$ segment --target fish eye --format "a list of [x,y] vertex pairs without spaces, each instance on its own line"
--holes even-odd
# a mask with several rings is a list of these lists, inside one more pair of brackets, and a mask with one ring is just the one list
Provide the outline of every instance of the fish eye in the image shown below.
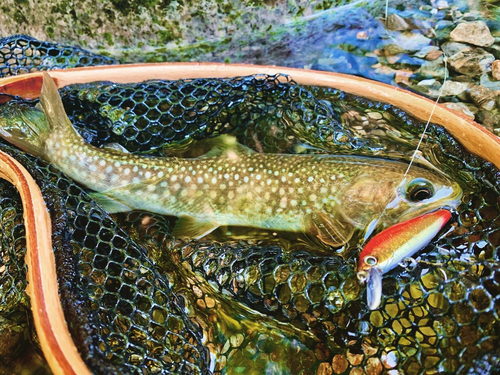
[[415,202],[419,202],[431,198],[434,194],[434,190],[432,185],[427,179],[418,178],[411,181],[408,186],[407,191],[407,196],[410,201]]
[[377,264],[378,262],[377,258],[373,256],[366,256],[364,259],[364,263],[370,266],[373,266]]

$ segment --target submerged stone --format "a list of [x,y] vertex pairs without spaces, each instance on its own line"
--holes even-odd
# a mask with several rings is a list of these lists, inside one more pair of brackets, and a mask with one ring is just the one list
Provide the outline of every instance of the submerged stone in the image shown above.
[[448,57],[448,62],[452,69],[459,73],[471,76],[479,76],[488,71],[490,65],[495,59],[493,55],[477,47],[472,47],[462,43],[452,42],[443,44],[442,48],[444,52]]

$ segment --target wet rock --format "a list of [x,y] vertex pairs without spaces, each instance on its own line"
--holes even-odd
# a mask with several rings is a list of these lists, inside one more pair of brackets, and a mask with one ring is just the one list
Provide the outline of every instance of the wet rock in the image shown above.
[[405,52],[415,52],[420,50],[426,47],[431,45],[432,40],[423,35],[419,33],[407,32],[401,32],[394,36],[394,40],[395,44],[402,48]]
[[435,79],[426,79],[428,80],[424,80],[420,81],[417,85],[412,86],[412,90],[413,89],[418,92],[425,96],[432,98],[438,98],[441,87],[441,83]]
[[500,79],[500,60],[496,60],[492,63],[491,68],[491,74],[494,80],[499,81]]
[[356,34],[356,38],[359,40],[368,40],[369,38],[368,33],[365,31],[361,31]]
[[477,47],[472,47],[462,43],[452,42],[443,44],[442,48],[444,52],[448,57],[448,62],[452,69],[459,73],[471,76],[479,76],[488,71],[491,64],[495,59],[493,55]]
[[398,15],[394,13],[388,15],[387,20],[385,24],[387,30],[396,31],[401,31],[410,29],[410,27],[408,23],[403,18]]
[[439,50],[434,50],[429,52],[425,57],[426,60],[431,61],[435,60],[442,56],[443,54],[443,52],[442,51],[438,49]]
[[430,61],[425,61],[421,66],[417,72],[421,74],[426,77],[443,78],[448,75],[448,71],[444,64],[444,58],[441,56],[440,58]]
[[484,87],[479,85],[472,86],[469,91],[469,94],[474,104],[482,110],[491,111],[495,106],[496,95],[490,90]]
[[441,95],[444,96],[457,96],[461,94],[467,90],[469,86],[468,84],[463,82],[449,81],[445,81],[443,85],[442,86],[442,91]]
[[494,114],[487,110],[480,110],[476,116],[476,120],[492,132],[497,133],[499,124],[500,124],[500,116]]
[[448,1],[444,0],[439,0],[435,2],[435,7],[439,10],[441,10],[449,8],[449,4]]
[[410,79],[414,73],[413,72],[412,70],[408,69],[401,69],[397,71],[396,71],[394,80],[396,84],[403,85],[403,86],[410,85]]
[[486,73],[485,73],[480,77],[479,81],[480,85],[481,85],[491,90],[500,90],[500,81],[497,81],[492,78],[490,74]]
[[438,57],[442,55],[442,52],[439,47],[435,46],[428,46],[426,47],[425,47],[421,50],[415,53],[414,56],[428,60],[434,60],[438,58]]
[[385,45],[380,51],[381,55],[384,56],[395,56],[405,52],[404,48],[396,44],[387,44],[389,45]]
[[469,103],[455,102],[457,103],[451,102],[447,103],[443,103],[446,107],[460,113],[474,121],[475,117],[475,113],[479,112],[478,111],[478,108]]
[[482,47],[487,47],[491,46],[494,42],[494,38],[492,36],[488,27],[484,21],[476,21],[474,22],[470,22],[462,23],[458,24],[456,28],[450,33],[450,37],[452,41],[459,42],[463,42],[474,45]]

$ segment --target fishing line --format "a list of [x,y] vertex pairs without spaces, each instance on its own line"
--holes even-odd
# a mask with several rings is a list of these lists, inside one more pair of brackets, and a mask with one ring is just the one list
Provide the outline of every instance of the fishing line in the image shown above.
[[423,140],[426,133],[435,110],[444,90],[444,86],[446,82],[448,77],[447,62],[447,57],[445,54],[443,59],[444,63],[444,78],[443,83],[438,94],[438,96],[434,104],[429,117],[423,131],[416,148],[413,154],[408,167],[403,177],[403,181],[400,183],[403,183],[410,169],[419,150],[419,148]]
[[[425,126],[421,136],[418,142],[407,169],[404,174],[403,178],[398,186],[400,187],[405,181],[407,175],[410,169],[413,164],[428,129],[431,120],[435,110],[444,90],[444,86],[448,78],[447,57],[443,50],[444,73],[444,77],[443,82],[437,96],[428,119]],[[383,210],[379,216],[373,221],[368,225],[374,229],[380,220],[385,214],[388,208],[393,202],[390,202]],[[388,9],[388,2],[390,1],[386,0],[385,16],[386,26],[387,31]],[[371,233],[367,233],[364,238],[361,244],[361,248],[365,244],[367,240]]]

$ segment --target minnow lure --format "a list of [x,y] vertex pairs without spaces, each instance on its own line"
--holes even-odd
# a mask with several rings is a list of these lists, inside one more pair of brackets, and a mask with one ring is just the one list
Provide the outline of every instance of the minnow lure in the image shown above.
[[385,212],[383,224],[387,226],[399,221],[445,205],[456,207],[463,192],[459,185],[440,173],[415,166],[405,177],[406,163],[366,157],[350,156],[261,154],[238,144],[224,150],[214,149],[200,158],[149,158],[109,149],[96,148],[86,143],[73,127],[64,110],[57,88],[49,75],[45,72],[40,101],[41,109],[6,105],[0,107],[0,135],[13,144],[51,163],[76,181],[97,192],[93,197],[109,213],[138,209],[179,217],[172,235],[195,238],[201,238],[220,226],[229,225],[308,233],[333,246],[341,246],[349,240],[356,229],[365,229],[374,218]]
[[359,258],[357,275],[360,281],[367,284],[367,299],[369,308],[373,310],[378,308],[381,300],[382,290],[382,275],[396,267],[405,258],[410,257],[423,248],[428,245],[431,241],[449,220],[452,216],[449,210],[443,209],[439,210],[399,223],[384,230],[372,238],[364,248],[361,253]]

